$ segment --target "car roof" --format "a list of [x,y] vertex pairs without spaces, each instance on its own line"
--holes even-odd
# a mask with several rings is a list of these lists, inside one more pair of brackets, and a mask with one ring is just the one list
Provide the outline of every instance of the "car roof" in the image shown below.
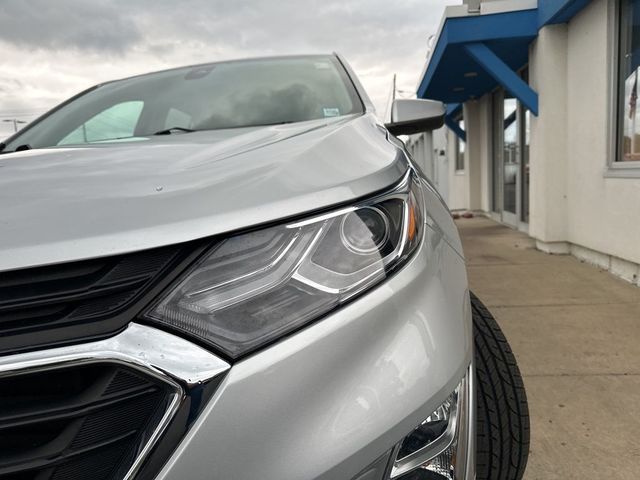
[[95,85],[94,88],[100,86],[122,81],[148,76],[156,74],[187,69],[198,68],[213,65],[248,62],[252,61],[271,60],[296,59],[315,58],[323,58],[338,57],[337,53],[325,54],[318,53],[314,54],[294,54],[286,55],[260,56],[230,59],[178,66],[165,69],[157,70],[111,80],[105,81]]

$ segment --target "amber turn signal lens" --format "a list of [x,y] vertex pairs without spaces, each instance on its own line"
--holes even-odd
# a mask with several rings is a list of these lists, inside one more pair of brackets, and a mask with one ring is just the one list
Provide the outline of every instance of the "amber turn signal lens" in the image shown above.
[[416,236],[417,232],[417,227],[416,210],[414,202],[409,202],[409,210],[408,221],[407,234],[409,241],[413,241]]

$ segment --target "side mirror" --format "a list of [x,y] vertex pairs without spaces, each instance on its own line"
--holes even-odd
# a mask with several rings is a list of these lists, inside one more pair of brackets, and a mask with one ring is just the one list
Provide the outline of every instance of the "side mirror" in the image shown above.
[[391,112],[391,122],[385,125],[389,132],[395,135],[409,135],[433,130],[443,126],[445,117],[446,110],[444,104],[438,101],[418,99],[398,99],[393,102]]

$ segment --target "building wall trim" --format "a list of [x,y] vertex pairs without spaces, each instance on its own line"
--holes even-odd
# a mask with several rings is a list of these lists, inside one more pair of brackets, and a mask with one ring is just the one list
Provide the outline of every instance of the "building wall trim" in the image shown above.
[[576,244],[568,242],[544,242],[536,239],[536,248],[545,253],[553,255],[571,255],[581,261],[606,271],[617,277],[622,279],[636,286],[640,286],[640,264],[626,260]]

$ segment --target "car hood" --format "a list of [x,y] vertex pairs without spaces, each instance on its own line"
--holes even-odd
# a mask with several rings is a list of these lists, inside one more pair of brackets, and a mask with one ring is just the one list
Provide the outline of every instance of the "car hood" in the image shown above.
[[0,271],[122,253],[192,240],[297,215],[344,202],[384,189],[399,179],[407,168],[406,159],[399,149],[387,141],[385,132],[372,114],[268,127],[190,133],[82,147],[41,149],[0,155]]

